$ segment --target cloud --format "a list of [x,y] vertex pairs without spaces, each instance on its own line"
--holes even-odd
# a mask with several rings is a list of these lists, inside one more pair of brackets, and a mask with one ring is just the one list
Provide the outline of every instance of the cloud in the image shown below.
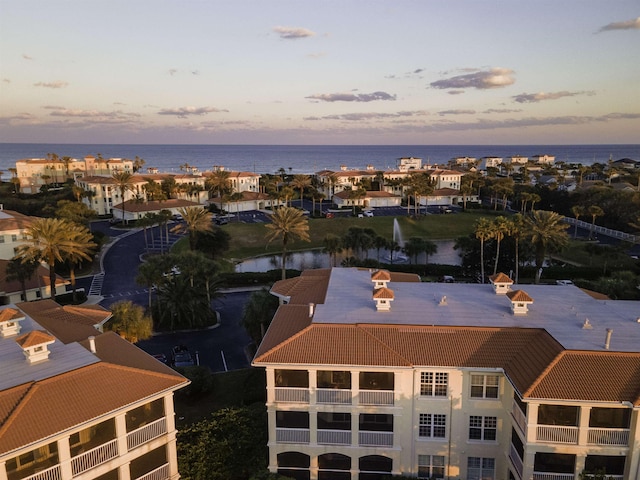
[[469,88],[484,89],[501,88],[516,83],[513,77],[514,71],[509,69],[496,67],[491,69],[462,75],[458,75],[450,78],[436,81],[430,84],[431,88],[444,89],[464,89]]
[[467,109],[468,110],[462,109],[452,109],[454,110],[449,110],[439,111],[438,114],[442,116],[447,115],[475,114],[476,112],[475,110],[471,110]]
[[488,109],[484,111],[481,113],[487,114],[491,114],[496,113],[500,114],[505,113],[517,113],[522,111],[522,109]]
[[559,99],[565,97],[577,96],[582,95],[595,95],[595,92],[591,91],[579,91],[575,92],[563,91],[558,92],[551,92],[547,93],[543,92],[535,93],[531,94],[523,93],[512,97],[515,102],[522,103],[536,103],[541,101],[550,100],[554,100]]
[[173,68],[172,68],[168,70],[169,75],[174,76],[178,71],[177,69]]
[[141,115],[137,113],[125,112],[119,110],[107,112],[103,111],[95,110],[69,109],[55,106],[45,106],[44,109],[51,110],[50,116],[61,117],[86,118],[103,119],[125,119],[141,117]]
[[11,83],[11,80],[8,78],[2,78],[2,82],[5,83]]
[[304,118],[305,121],[334,120],[356,121],[375,120],[402,118],[422,116],[426,116],[430,114],[423,110],[419,110],[415,111],[401,111],[394,113],[370,112],[352,113],[329,115],[318,117],[317,116]]
[[450,95],[458,95],[463,94],[466,92],[463,90],[451,90],[447,92]]
[[273,28],[273,31],[279,35],[281,39],[297,39],[311,37],[317,35],[312,31],[304,28],[296,27],[291,27],[277,26]]
[[162,109],[157,113],[160,115],[171,115],[176,116],[180,118],[185,118],[192,115],[201,116],[210,113],[228,112],[228,110],[211,107],[179,107],[181,108],[167,109]]
[[23,53],[22,56],[23,59],[31,61],[35,59],[34,58],[28,55]]
[[39,87],[50,88],[55,89],[64,88],[68,86],[68,82],[62,81],[56,81],[54,82],[39,82],[34,84],[34,86]]
[[640,17],[636,17],[638,18],[626,21],[616,22],[610,23],[600,28],[596,33],[607,31],[620,30],[627,30],[640,29]]
[[313,53],[307,54],[308,59],[309,58],[314,58],[312,59],[322,58],[326,56],[327,54],[324,52],[315,52],[317,53]]
[[348,102],[368,102],[380,100],[390,100],[395,101],[397,96],[384,92],[378,91],[368,94],[356,94],[344,93],[322,94],[317,94],[305,97],[309,99],[318,100],[328,102],[335,102],[339,101]]

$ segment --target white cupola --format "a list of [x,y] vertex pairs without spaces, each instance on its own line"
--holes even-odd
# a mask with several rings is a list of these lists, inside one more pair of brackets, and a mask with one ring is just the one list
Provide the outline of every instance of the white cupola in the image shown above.
[[380,288],[387,287],[387,283],[391,280],[391,274],[386,270],[377,270],[371,274],[371,279],[374,284],[374,288]]
[[511,302],[511,308],[514,315],[526,315],[528,311],[528,306],[533,303],[533,299],[523,290],[517,290],[513,291],[510,291],[506,293]]
[[373,292],[373,299],[376,304],[376,311],[389,311],[391,308],[391,303],[394,299],[394,294],[393,290],[385,287],[375,288]]
[[0,338],[6,338],[15,335],[19,334],[21,328],[20,321],[25,319],[25,316],[19,311],[15,309],[11,308],[6,308],[0,311]]
[[511,286],[514,282],[510,277],[505,274],[500,272],[489,277],[490,282],[492,285],[497,296],[498,295],[503,295],[508,293]]
[[55,342],[55,338],[46,332],[41,330],[35,330],[19,336],[15,340],[22,348],[27,361],[31,364],[47,360],[50,353],[47,346]]

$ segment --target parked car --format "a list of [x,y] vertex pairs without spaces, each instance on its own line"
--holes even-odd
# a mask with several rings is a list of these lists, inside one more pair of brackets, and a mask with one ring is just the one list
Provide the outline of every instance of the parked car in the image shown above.
[[373,210],[365,210],[363,213],[365,217],[373,217],[374,215],[374,214]]
[[229,219],[225,217],[216,217],[215,220],[214,219],[216,225],[225,225],[229,223]]
[[165,354],[164,353],[160,353],[158,354],[154,354],[153,357],[157,360],[165,364],[167,364],[167,358]]
[[172,352],[173,360],[172,358],[172,363],[174,367],[185,367],[194,366],[195,363],[191,354],[188,349],[185,345],[178,345],[173,347]]

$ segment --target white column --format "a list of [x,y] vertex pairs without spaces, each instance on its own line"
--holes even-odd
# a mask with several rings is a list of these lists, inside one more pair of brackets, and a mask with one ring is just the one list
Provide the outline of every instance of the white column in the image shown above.
[[[587,406],[583,406],[579,408],[579,414],[578,425],[579,429],[578,432],[578,445],[587,445],[590,415],[591,407]],[[580,472],[583,470],[581,468]]]
[[65,437],[57,440],[58,458],[61,470],[61,478],[71,478],[73,475],[71,463],[71,456],[69,442],[69,438]]
[[6,469],[6,462],[0,462],[0,480],[8,480]]
[[164,397],[164,410],[167,429],[167,435],[168,439],[166,452],[169,465],[169,478],[178,478],[179,473],[178,468],[176,431],[175,426],[175,415],[173,405],[173,391]]

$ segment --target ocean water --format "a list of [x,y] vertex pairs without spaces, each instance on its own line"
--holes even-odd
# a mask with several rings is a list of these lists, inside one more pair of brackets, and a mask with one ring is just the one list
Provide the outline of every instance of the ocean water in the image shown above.
[[351,169],[359,169],[371,165],[380,170],[395,167],[397,158],[410,156],[422,158],[424,164],[444,164],[453,157],[466,156],[479,158],[485,156],[532,156],[538,154],[554,155],[557,161],[591,164],[596,162],[605,163],[610,159],[630,158],[640,161],[640,144],[624,145],[423,145],[347,146],[239,145],[174,145],[58,144],[0,143],[0,171],[4,172],[3,178],[9,178],[8,168],[14,167],[17,160],[28,158],[44,158],[49,153],[76,158],[100,154],[105,158],[126,158],[133,159],[137,156],[145,160],[145,167],[156,167],[162,172],[180,172],[179,166],[186,163],[203,171],[212,170],[214,166],[223,166],[227,169],[263,173],[275,173],[281,168],[290,173],[311,173],[324,169],[338,170],[342,164]]

